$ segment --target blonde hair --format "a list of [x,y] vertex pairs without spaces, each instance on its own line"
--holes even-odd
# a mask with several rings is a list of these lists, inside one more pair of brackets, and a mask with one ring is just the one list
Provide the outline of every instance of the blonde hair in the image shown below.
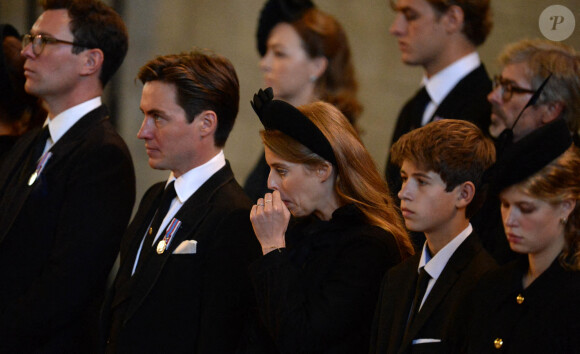
[[[410,239],[389,192],[388,187],[380,175],[372,158],[366,149],[352,126],[341,112],[331,104],[322,102],[316,102],[298,107],[301,113],[308,117],[320,130],[330,143],[337,161],[335,190],[342,205],[353,203],[360,209],[369,223],[385,230],[394,236],[402,259],[414,253]],[[262,139],[266,147],[284,159],[294,163],[300,163],[313,168],[325,162],[323,158],[295,140],[277,130],[267,130],[261,132]]]
[[571,270],[580,270],[580,152],[578,148],[572,145],[569,149],[538,172],[515,186],[524,193],[547,202],[554,205],[568,199],[576,200],[576,204],[574,209],[569,216],[564,228],[565,244],[563,251],[559,259],[562,266]]

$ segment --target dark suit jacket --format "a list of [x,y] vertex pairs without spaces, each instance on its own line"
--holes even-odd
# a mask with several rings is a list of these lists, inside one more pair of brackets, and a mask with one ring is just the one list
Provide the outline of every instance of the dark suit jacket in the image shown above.
[[[382,287],[377,306],[371,336],[370,353],[448,353],[448,341],[454,334],[455,316],[462,316],[456,310],[475,286],[482,275],[495,267],[495,262],[482,247],[476,235],[472,233],[459,247],[451,257],[414,320],[409,332],[405,336],[405,328],[415,292],[415,285],[418,277],[417,270],[421,255],[417,254],[390,270],[383,280]],[[440,339],[441,343],[417,344],[412,346],[412,340],[420,338]]]
[[[139,266],[134,276],[130,276],[137,251],[158,205],[165,183],[157,183],[148,190],[142,200],[138,211],[124,236],[121,251],[121,264],[116,280],[105,304],[104,327],[109,334],[107,352],[132,353],[227,353],[235,351],[253,296],[247,273],[247,265],[261,254],[261,249],[253,233],[249,217],[251,203],[235,180],[228,164],[209,179],[185,202],[175,217],[182,222],[167,250],[158,255],[153,248],[148,251],[152,253],[145,263]],[[185,240],[197,240],[197,254],[171,254]]]
[[[472,300],[464,311],[472,315],[467,336],[469,353],[492,353],[499,352],[493,344],[498,337],[503,341],[501,353],[580,353],[580,301],[580,271],[566,271],[559,263],[558,259],[526,289],[522,289],[522,279],[528,268],[527,256],[484,276],[473,293]],[[465,352],[465,348],[455,350],[457,352]],[[519,294],[522,302],[515,301]]]
[[[432,119],[458,119],[470,121],[475,124],[487,134],[490,123],[491,107],[486,97],[492,88],[492,83],[483,64],[461,79],[457,84],[444,99],[436,110]],[[417,107],[415,103],[416,95],[405,104],[398,117],[391,142],[391,146],[404,134],[420,127],[423,113],[425,107]],[[387,159],[386,177],[392,195],[396,197],[401,185],[399,172],[399,168],[390,162],[390,152]]]
[[89,352],[95,348],[98,313],[106,285],[106,279],[118,251],[121,236],[129,220],[135,197],[135,177],[132,162],[127,147],[108,121],[106,108],[102,106],[82,117],[51,149],[53,154],[39,178],[31,187],[27,184],[33,169],[22,168],[40,128],[21,138],[11,151],[5,162],[0,179],[0,285],[0,352],[35,352],[50,353]]

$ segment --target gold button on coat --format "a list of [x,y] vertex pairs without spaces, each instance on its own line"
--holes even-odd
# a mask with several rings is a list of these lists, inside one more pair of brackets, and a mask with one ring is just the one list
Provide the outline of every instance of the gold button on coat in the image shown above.
[[500,349],[503,345],[503,340],[500,338],[496,338],[494,341],[494,346],[496,349]]
[[518,304],[522,304],[524,302],[524,298],[520,293],[516,298],[517,305]]

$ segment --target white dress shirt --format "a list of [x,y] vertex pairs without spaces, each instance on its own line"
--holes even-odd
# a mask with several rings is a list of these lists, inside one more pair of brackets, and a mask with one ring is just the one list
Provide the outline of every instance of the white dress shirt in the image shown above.
[[[431,119],[433,115],[441,103],[453,88],[466,76],[481,65],[481,61],[477,52],[472,52],[451,64],[431,77],[432,78],[423,77],[422,82],[426,89],[431,99],[431,100],[426,107],[422,119],[422,126],[426,125]],[[444,119],[449,117],[440,117]]]
[[453,254],[457,249],[467,238],[473,231],[472,225],[470,223],[466,228],[439,251],[433,258],[428,250],[427,242],[424,244],[421,257],[419,264],[418,271],[419,273],[420,268],[424,267],[426,272],[430,275],[430,279],[419,309],[420,309],[428,296],[431,290]]
[[[217,172],[226,165],[225,155],[222,149],[217,155],[204,164],[190,170],[176,179],[172,171],[166,183],[166,186],[174,180],[175,180],[174,186],[176,191],[176,196],[171,203],[170,207],[159,228],[152,245],[153,245],[183,205],[199,188]],[[146,232],[142,240],[137,253],[132,272],[134,274],[147,232]]]
[[48,125],[48,128],[50,135],[46,143],[43,153],[47,151],[75,124],[88,113],[102,105],[102,101],[100,96],[94,98],[72,107],[60,113],[52,119],[47,118],[43,126]]

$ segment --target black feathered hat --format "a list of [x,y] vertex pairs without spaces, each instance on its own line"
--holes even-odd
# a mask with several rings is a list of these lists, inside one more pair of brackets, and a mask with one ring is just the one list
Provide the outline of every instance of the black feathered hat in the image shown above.
[[270,32],[279,22],[292,22],[299,19],[306,11],[315,6],[311,0],[268,0],[262,9],[260,14],[257,32],[257,47],[261,56],[265,55],[267,48],[267,42]]
[[278,130],[294,139],[308,148],[313,152],[335,165],[337,165],[335,155],[330,143],[323,134],[313,122],[296,108],[288,103],[280,100],[273,100],[273,91],[270,87],[265,90],[260,90],[255,94],[251,104],[254,110],[257,114],[266,130]]
[[572,136],[567,126],[566,122],[562,119],[557,119],[535,130],[518,141],[505,148],[498,157],[496,162],[486,173],[484,178],[491,184],[492,192],[497,193],[510,186],[523,181],[537,172],[564,153],[572,144]]

